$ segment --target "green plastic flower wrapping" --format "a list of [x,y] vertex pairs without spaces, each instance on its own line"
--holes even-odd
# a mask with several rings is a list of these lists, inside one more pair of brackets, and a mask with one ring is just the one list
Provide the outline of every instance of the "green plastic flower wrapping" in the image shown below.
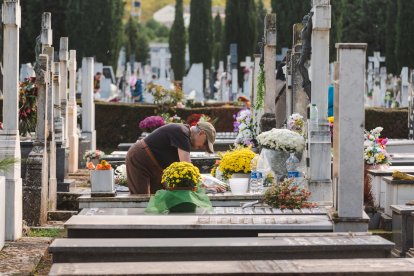
[[195,212],[196,208],[202,208],[211,211],[212,209],[212,205],[209,198],[202,188],[197,187],[196,191],[188,190],[159,190],[151,197],[147,207],[145,211],[146,213],[163,214],[174,212]]

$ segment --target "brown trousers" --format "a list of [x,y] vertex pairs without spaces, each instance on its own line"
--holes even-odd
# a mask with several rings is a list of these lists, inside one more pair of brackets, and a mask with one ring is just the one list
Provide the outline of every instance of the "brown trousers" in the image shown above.
[[131,147],[128,151],[126,158],[126,162],[127,176],[128,186],[131,194],[155,194],[156,190],[162,189],[161,181],[162,173],[162,169],[143,140],[141,140],[131,146]]

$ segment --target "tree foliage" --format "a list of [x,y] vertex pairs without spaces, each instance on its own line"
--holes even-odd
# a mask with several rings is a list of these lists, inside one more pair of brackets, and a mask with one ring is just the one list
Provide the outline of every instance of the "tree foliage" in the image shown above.
[[219,63],[223,58],[221,54],[221,47],[222,40],[223,26],[221,18],[219,13],[218,12],[214,18],[214,34],[213,51],[214,67],[217,68],[219,67]]
[[303,16],[309,12],[311,8],[310,3],[312,2],[308,0],[271,0],[272,13],[276,13],[277,45],[277,51],[280,52],[282,48],[291,48],[292,44],[293,24],[302,22]]
[[175,17],[174,22],[171,28],[169,36],[169,46],[171,54],[171,66],[173,70],[175,80],[181,81],[183,78],[185,70],[185,61],[186,39],[186,32],[184,24],[183,11],[183,0],[177,0],[176,3],[175,13]]
[[124,32],[125,36],[124,40],[126,47],[126,56],[128,60],[132,54],[135,55],[135,61],[143,63],[141,64],[146,64],[149,58],[149,45],[147,35],[142,31],[143,27],[133,18],[131,16],[125,26]]
[[212,29],[211,0],[191,0],[190,7],[190,13],[189,38],[189,44],[190,64],[197,63],[203,63],[204,70],[210,68],[212,63],[212,46],[213,38]]
[[[256,47],[257,35],[257,30],[256,9],[254,0],[227,0],[225,11],[226,16],[225,21],[225,25],[223,49],[224,56],[228,56],[230,49],[230,44],[237,43],[238,64],[248,56],[252,56]],[[238,69],[239,73],[238,78],[240,86],[243,81],[242,76],[243,72],[241,68]]]

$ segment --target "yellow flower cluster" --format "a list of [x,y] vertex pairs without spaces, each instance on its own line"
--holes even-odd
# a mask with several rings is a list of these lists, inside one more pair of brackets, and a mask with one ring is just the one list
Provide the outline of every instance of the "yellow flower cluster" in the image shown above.
[[173,189],[177,187],[189,187],[194,188],[201,180],[201,176],[198,168],[191,163],[187,162],[174,162],[168,167],[163,171],[162,181],[168,189]]
[[232,151],[228,151],[221,155],[221,159],[219,169],[223,174],[226,179],[230,178],[233,173],[250,173],[251,169],[250,165],[252,160],[255,156],[255,153],[248,147],[238,147]]

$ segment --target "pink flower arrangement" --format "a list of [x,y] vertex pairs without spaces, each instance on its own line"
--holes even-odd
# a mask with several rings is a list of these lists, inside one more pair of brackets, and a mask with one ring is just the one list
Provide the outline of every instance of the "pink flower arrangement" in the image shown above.
[[156,129],[164,125],[165,125],[165,123],[164,119],[160,116],[151,116],[147,117],[139,123],[139,128],[144,131],[151,132]]

